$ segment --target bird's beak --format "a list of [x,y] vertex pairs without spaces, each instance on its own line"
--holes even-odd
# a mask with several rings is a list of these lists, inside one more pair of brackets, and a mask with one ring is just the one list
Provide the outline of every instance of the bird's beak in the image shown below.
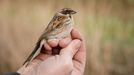
[[78,12],[74,11],[71,11],[71,14],[76,14]]

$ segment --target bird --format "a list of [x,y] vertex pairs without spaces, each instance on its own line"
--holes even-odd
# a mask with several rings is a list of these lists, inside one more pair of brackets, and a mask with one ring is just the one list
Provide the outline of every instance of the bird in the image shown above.
[[29,56],[25,61],[25,62],[22,64],[26,66],[29,65],[29,64],[41,51],[42,46],[43,48],[44,42],[45,44],[47,40],[52,39],[62,39],[69,35],[73,28],[74,23],[73,18],[73,16],[71,16],[77,12],[70,8],[64,8],[62,9],[61,10],[56,12],[54,16],[45,29],[43,33],[39,38],[37,41],[35,46],[32,52]]

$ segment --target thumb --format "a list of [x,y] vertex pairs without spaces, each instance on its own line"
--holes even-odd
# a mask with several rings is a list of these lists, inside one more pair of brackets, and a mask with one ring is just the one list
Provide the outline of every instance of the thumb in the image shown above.
[[76,39],[72,41],[67,47],[63,48],[60,52],[61,57],[65,58],[63,59],[70,58],[71,58],[71,60],[80,47],[81,43],[81,41],[77,39]]

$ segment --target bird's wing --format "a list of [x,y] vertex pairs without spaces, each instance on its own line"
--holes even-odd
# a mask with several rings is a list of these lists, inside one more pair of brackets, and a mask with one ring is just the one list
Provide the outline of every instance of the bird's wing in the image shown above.
[[62,24],[64,19],[67,18],[67,17],[63,15],[59,15],[57,12],[50,22],[47,27],[45,31],[47,33],[51,32],[52,30],[58,28],[59,26],[60,28]]
[[29,65],[30,62],[38,55],[39,55],[40,52],[43,45],[46,41],[44,38],[43,40],[39,41],[38,42],[33,51],[23,64],[24,65],[26,66]]

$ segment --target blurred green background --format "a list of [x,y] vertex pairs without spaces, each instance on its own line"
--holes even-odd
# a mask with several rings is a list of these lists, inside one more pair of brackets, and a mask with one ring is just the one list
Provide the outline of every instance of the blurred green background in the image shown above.
[[87,51],[87,60],[85,72],[85,75],[134,75],[134,0],[0,0],[0,60],[0,73],[15,71],[19,68],[30,53],[35,45],[36,41],[52,18],[55,12],[65,7],[69,7],[77,11],[77,13],[74,17],[75,24],[75,28],[79,29],[85,38],[86,39]]

